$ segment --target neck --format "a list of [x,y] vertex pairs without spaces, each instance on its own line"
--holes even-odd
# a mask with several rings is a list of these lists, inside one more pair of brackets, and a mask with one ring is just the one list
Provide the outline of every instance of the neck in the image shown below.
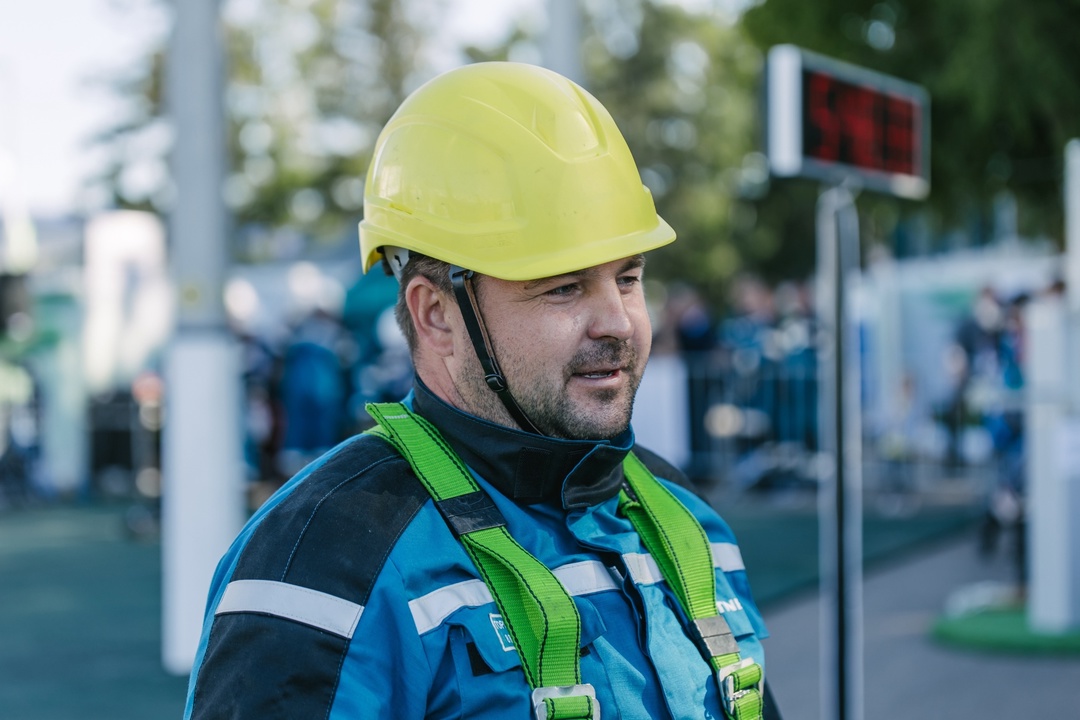
[[414,358],[416,374],[430,393],[447,404],[461,411],[495,424],[516,430],[522,429],[511,416],[496,394],[486,386],[479,364],[473,358],[455,371],[450,367],[451,359],[442,357],[426,361],[422,358]]
[[559,502],[564,508],[583,507],[601,502],[616,495],[622,479],[621,462],[634,443],[630,429],[614,440],[562,440],[526,432],[473,415],[439,397],[417,376],[413,403],[414,409],[437,427],[446,440],[467,464],[506,495],[520,503]]

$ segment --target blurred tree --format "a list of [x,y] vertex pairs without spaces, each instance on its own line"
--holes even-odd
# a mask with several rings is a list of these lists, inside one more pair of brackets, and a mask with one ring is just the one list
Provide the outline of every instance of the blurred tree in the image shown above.
[[[223,188],[238,227],[236,257],[255,261],[302,250],[304,239],[333,242],[354,231],[361,212],[364,179],[372,145],[380,129],[406,94],[429,73],[420,50],[425,36],[437,23],[436,3],[399,0],[233,0],[223,3],[229,73],[225,102],[229,128],[230,173]],[[163,109],[164,48],[158,48],[144,67],[111,81],[118,93],[131,101],[129,116],[96,138],[111,160],[100,180],[116,206],[166,211],[171,193],[165,162],[172,134]]]
[[[1072,44],[1080,25],[1080,2],[1052,0],[819,0],[810,4],[796,0],[767,0],[744,13],[742,25],[761,49],[786,42],[923,85],[931,97],[931,206],[945,226],[970,225],[973,217],[986,222],[995,199],[1005,190],[1018,200],[1020,232],[1028,236],[1062,237],[1062,159],[1065,142],[1080,135],[1080,58]],[[806,193],[797,181],[778,185],[767,204],[784,204],[791,192]],[[869,201],[874,207],[893,206],[885,215],[894,219],[909,212],[911,205],[875,199]]]
[[660,213],[679,233],[678,251],[655,254],[649,269],[660,277],[688,281],[700,289],[714,308],[725,303],[725,282],[746,266],[760,270],[780,260],[780,245],[759,243],[749,230],[756,224],[753,206],[740,198],[755,193],[763,180],[764,160],[755,152],[756,98],[753,89],[761,69],[762,55],[746,40],[736,23],[716,16],[699,14],[671,3],[610,1],[587,3],[590,32],[582,50],[588,88],[609,108],[625,134]]

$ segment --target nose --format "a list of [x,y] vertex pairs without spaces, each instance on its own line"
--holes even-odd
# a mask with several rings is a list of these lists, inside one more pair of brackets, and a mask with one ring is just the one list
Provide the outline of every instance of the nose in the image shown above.
[[604,284],[594,295],[589,332],[589,336],[594,339],[611,338],[618,340],[626,340],[633,336],[639,313],[635,312],[636,306],[641,300],[639,293],[625,293],[616,282]]

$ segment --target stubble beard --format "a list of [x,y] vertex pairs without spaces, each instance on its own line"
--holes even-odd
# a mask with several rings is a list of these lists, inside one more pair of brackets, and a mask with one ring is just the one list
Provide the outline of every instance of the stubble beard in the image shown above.
[[[521,358],[499,356],[502,370],[511,369],[506,378],[511,394],[530,421],[545,435],[558,438],[581,440],[604,440],[611,439],[625,432],[630,424],[635,396],[640,383],[645,364],[637,350],[627,341],[597,342],[581,350],[563,370],[560,376],[543,375],[529,378],[522,369],[530,365]],[[464,368],[458,385],[459,395],[467,399],[469,412],[493,422],[512,427],[517,426],[497,394],[487,386],[478,358],[473,356]],[[628,382],[620,387],[590,391],[587,405],[572,398],[568,386],[575,373],[587,368],[616,364],[628,377]]]

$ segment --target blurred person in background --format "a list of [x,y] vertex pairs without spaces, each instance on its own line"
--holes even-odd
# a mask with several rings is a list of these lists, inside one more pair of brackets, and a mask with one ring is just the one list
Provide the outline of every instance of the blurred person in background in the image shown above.
[[347,403],[346,416],[350,434],[368,429],[374,423],[364,408],[368,402],[382,402],[400,399],[411,389],[413,372],[406,339],[397,324],[394,312],[397,296],[397,283],[393,276],[380,273],[368,273],[360,277],[346,293],[343,323],[352,335],[357,350],[356,357],[350,368],[350,395]]
[[253,331],[238,326],[235,331],[241,350],[244,397],[244,454],[249,508],[256,509],[283,481],[278,465],[284,422],[280,399],[280,377],[282,369],[282,357],[273,344]]
[[368,176],[360,238],[365,271],[381,263],[400,280],[396,312],[416,369],[413,388],[403,402],[368,406],[378,428],[340,444],[290,481],[254,516],[222,561],[214,580],[186,709],[188,718],[494,718],[705,717],[750,720],[779,717],[763,678],[763,621],[752,599],[738,547],[727,525],[707,504],[679,485],[679,471],[637,444],[629,423],[634,397],[650,351],[651,331],[643,293],[644,253],[674,241],[674,232],[657,214],[621,134],[607,111],[581,87],[546,69],[515,63],[480,63],[438,76],[408,97],[379,136]]
[[990,490],[980,536],[980,551],[985,556],[992,555],[996,550],[1003,531],[1012,530],[1018,584],[1023,585],[1026,581],[1026,535],[1024,506],[1025,486],[1025,457],[1023,400],[1025,335],[1023,319],[1024,310],[1030,299],[1029,293],[1019,292],[1004,304],[1002,322],[997,345],[997,363],[999,367],[1001,398],[986,414],[985,422],[991,437],[998,465],[994,486]]
[[963,441],[968,428],[981,423],[984,404],[1000,380],[1000,345],[1004,311],[994,289],[989,285],[980,290],[973,303],[970,313],[961,320],[954,334],[954,340],[947,352],[946,367],[952,382],[952,392],[943,409],[944,423],[950,434],[947,459],[951,467],[958,467],[964,463]]
[[817,450],[817,358],[815,344],[816,326],[809,286],[805,283],[785,282],[778,285],[775,292],[777,312],[775,335],[779,353],[776,395],[780,398],[775,415],[776,437],[779,442],[792,444],[803,452]]
[[657,333],[653,341],[653,353],[676,352],[680,354],[687,367],[687,400],[689,416],[689,436],[690,459],[684,470],[693,481],[700,486],[711,484],[715,477],[709,455],[710,441],[705,419],[713,398],[719,392],[712,368],[714,361],[712,353],[716,345],[715,326],[704,300],[695,288],[677,282],[670,287]]
[[334,446],[342,439],[347,395],[346,368],[348,361],[344,349],[347,343],[343,327],[336,317],[324,308],[315,308],[302,317],[293,329],[283,353],[279,392],[284,416],[284,433],[277,465],[286,478],[297,472],[305,465]]

